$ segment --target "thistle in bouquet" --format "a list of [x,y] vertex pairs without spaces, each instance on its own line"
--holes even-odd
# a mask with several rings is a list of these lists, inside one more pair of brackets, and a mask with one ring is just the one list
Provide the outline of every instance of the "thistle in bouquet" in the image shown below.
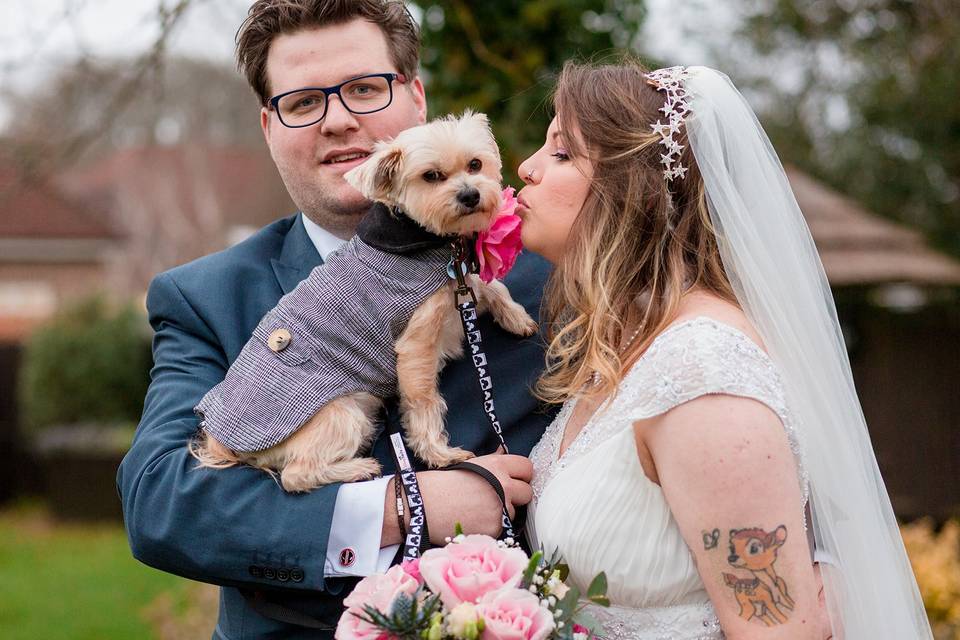
[[[344,602],[345,608],[334,637],[339,640],[587,640],[592,637],[595,624],[583,615],[581,595],[576,587],[566,583],[568,570],[555,553],[547,560],[541,550],[529,557],[513,540],[499,541],[484,535],[464,535],[458,527],[456,536],[444,547],[426,551],[421,558],[393,567],[385,574],[370,576],[361,581]],[[605,575],[601,573],[593,580],[584,597],[586,601],[607,607]]]

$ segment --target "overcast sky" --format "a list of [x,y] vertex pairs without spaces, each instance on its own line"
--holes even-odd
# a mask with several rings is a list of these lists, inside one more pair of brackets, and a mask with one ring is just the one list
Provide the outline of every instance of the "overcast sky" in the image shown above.
[[[156,15],[158,0],[0,0],[0,83],[5,87],[22,88],[48,75],[51,70],[82,53],[98,56],[135,56],[145,51],[157,36]],[[646,51],[672,62],[692,64],[706,62],[706,49],[693,39],[684,36],[684,27],[722,23],[726,12],[703,0],[646,0],[650,13],[643,36]],[[195,0],[171,39],[171,50],[176,53],[232,63],[235,32],[252,0]],[[176,0],[163,0],[170,7]],[[0,126],[6,118],[0,111]]]

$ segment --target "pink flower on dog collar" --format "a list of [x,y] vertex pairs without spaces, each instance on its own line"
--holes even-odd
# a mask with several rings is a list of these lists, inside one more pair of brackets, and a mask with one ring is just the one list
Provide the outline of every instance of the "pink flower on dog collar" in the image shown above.
[[517,203],[513,187],[506,187],[502,192],[503,203],[499,213],[488,230],[479,233],[476,242],[476,251],[480,269],[479,276],[486,283],[503,277],[511,270],[522,248],[520,233],[522,220],[514,213]]

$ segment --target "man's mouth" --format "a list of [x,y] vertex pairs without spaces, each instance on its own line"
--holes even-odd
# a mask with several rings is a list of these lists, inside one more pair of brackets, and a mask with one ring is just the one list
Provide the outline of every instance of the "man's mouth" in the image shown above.
[[335,154],[322,161],[322,164],[327,165],[340,165],[348,163],[354,164],[358,164],[370,156],[370,152],[361,151]]

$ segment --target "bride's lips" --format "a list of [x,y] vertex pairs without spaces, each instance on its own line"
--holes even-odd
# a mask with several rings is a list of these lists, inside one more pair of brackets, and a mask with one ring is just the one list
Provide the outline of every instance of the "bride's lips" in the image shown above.
[[517,197],[517,206],[515,212],[516,215],[521,216],[529,210],[529,206],[522,197]]

